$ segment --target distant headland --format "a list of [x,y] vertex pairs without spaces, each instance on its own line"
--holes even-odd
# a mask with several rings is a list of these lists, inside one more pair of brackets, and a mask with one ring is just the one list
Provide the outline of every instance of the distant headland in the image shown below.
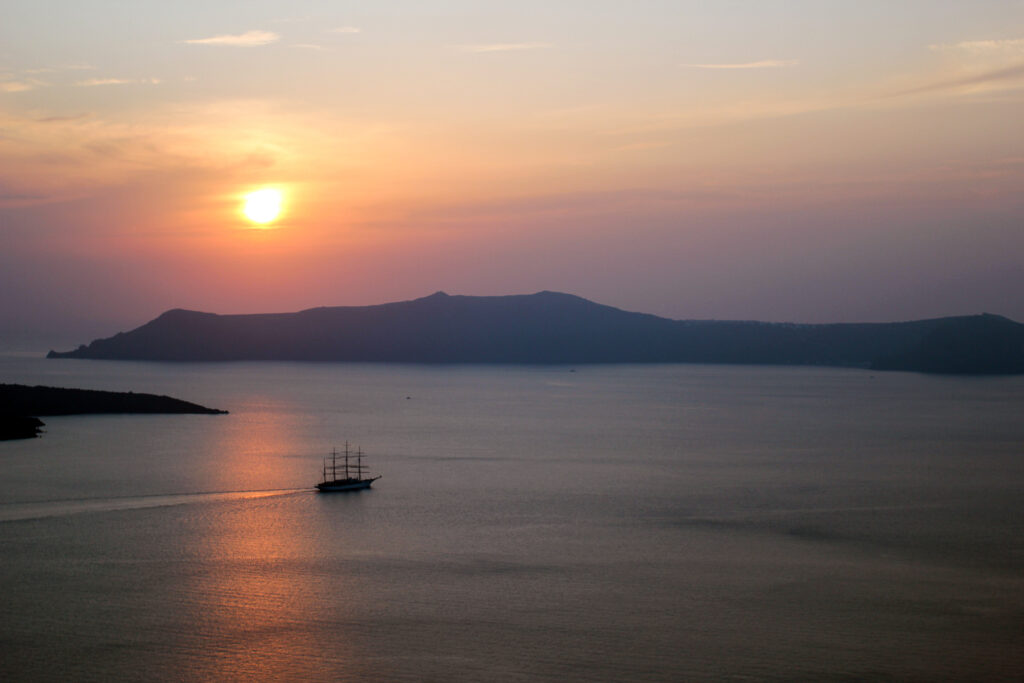
[[609,307],[572,295],[547,291],[529,295],[497,296],[451,296],[441,292],[415,300],[360,307],[321,307],[293,313],[225,315],[173,309],[140,327],[66,352],[50,351],[48,358],[172,361],[226,361],[259,360],[525,364],[644,363],[704,363],[822,365],[943,373],[992,374],[1024,373],[1024,325],[997,315],[986,314],[891,323],[794,324],[747,321],[675,320]]
[[213,409],[174,398],[144,393],[105,391],[11,384],[0,384],[0,440],[35,437],[45,424],[37,416],[51,416],[96,414],[227,414],[224,410]]

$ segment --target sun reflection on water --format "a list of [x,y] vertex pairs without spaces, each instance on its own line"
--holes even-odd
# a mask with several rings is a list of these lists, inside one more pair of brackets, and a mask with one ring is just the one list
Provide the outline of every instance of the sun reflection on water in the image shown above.
[[196,538],[202,558],[190,584],[196,631],[207,635],[202,640],[210,644],[201,655],[202,676],[218,680],[262,679],[287,680],[307,679],[358,680],[368,672],[359,672],[358,646],[349,631],[366,605],[361,604],[358,582],[334,553],[324,553],[325,538],[314,521],[317,493],[303,491],[287,496],[242,501],[234,505],[210,506],[202,538]]
[[344,527],[324,525],[313,486],[320,462],[311,454],[294,453],[306,428],[302,418],[277,406],[261,408],[262,398],[253,397],[227,420],[208,451],[218,456],[208,464],[214,479],[239,491],[298,484],[295,493],[216,505],[196,506],[195,569],[188,578],[187,601],[196,633],[184,636],[197,648],[196,667],[204,679],[227,680],[366,679],[357,666],[357,649],[347,632],[359,592],[342,558],[329,548],[344,546]]

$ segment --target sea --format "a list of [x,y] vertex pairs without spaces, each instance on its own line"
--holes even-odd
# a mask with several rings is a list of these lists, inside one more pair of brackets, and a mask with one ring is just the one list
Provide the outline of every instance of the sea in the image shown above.
[[[226,415],[122,415],[48,417],[42,438],[0,442],[0,679],[7,681],[1024,681],[1024,377],[954,377],[840,368],[707,365],[510,366],[293,363],[154,363],[44,359],[40,353],[0,353],[0,382],[165,394],[231,412]],[[319,495],[325,455],[346,445],[361,448],[377,480],[370,491]]]

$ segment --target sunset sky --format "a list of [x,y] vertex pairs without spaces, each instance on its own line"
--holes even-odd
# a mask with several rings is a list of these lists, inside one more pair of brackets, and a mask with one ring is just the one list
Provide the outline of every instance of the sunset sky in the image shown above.
[[[324,305],[358,305],[421,297],[436,291],[480,295],[564,291],[618,307],[672,317],[816,322],[897,320],[989,311],[1024,320],[1024,1],[948,0],[631,0],[445,0],[197,2],[14,0],[4,3],[0,32],[0,335],[108,336],[176,307],[224,313],[289,311]],[[281,214],[262,226],[245,217],[242,197],[263,187],[281,191]]]

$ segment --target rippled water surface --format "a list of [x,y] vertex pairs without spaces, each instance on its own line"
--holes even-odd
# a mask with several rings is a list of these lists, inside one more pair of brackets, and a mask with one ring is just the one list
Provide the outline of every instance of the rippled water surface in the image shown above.
[[[0,381],[161,393],[232,411],[222,416],[90,416],[49,418],[43,439],[0,443],[0,678],[7,680],[168,680],[625,681],[732,680],[1020,680],[1024,668],[1024,378],[949,378],[840,369],[715,366],[447,367],[339,364],[160,364],[57,360],[10,354],[0,357]],[[380,480],[366,493],[315,494],[323,455],[346,440],[362,446]]]

